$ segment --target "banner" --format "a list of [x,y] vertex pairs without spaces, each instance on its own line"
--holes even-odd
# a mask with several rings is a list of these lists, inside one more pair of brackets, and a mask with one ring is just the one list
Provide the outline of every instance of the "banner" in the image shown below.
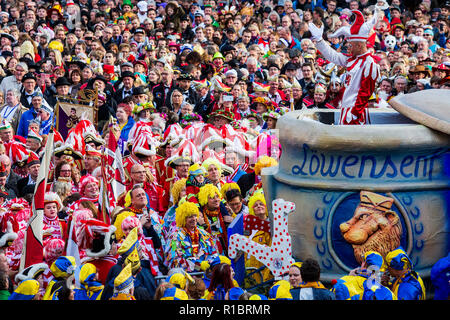
[[29,221],[24,237],[23,250],[20,263],[20,270],[37,263],[42,263],[43,259],[43,226],[44,204],[44,200],[49,169],[53,150],[54,134],[53,129],[51,129],[47,140],[36,183],[32,205],[32,216]]

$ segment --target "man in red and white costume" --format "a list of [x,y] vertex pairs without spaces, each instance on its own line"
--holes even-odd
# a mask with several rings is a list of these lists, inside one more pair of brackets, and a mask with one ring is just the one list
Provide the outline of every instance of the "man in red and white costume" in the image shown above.
[[348,43],[348,50],[349,54],[340,53],[331,48],[322,38],[323,30],[323,23],[320,29],[312,23],[309,23],[309,29],[312,35],[311,39],[316,41],[316,47],[327,60],[340,66],[345,67],[347,71],[344,78],[344,84],[345,90],[343,94],[341,105],[341,112],[339,124],[348,125],[361,125],[370,123],[368,108],[368,101],[375,89],[377,80],[380,75],[379,65],[374,60],[366,45],[371,31],[377,22],[378,16],[376,10],[370,21],[365,22],[363,14],[359,11],[353,9],[352,13],[356,17],[352,25],[342,27],[335,32],[331,37],[336,37],[345,36]]

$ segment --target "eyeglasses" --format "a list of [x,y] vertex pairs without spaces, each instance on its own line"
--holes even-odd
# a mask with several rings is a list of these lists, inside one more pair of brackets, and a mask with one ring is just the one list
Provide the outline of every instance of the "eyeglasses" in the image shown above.
[[130,173],[134,174],[144,174],[147,172],[145,171],[137,171],[133,172]]

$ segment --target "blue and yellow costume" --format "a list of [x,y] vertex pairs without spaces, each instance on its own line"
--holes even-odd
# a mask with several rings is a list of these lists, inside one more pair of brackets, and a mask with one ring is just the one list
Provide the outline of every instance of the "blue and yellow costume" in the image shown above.
[[86,263],[81,267],[79,275],[79,287],[74,288],[74,300],[100,300],[104,287],[100,282],[96,281],[96,277],[97,271],[96,267],[90,263]]
[[52,288],[58,281],[66,279],[70,276],[75,272],[76,264],[75,258],[71,256],[60,256],[51,265],[50,269],[54,277],[49,283],[46,289],[46,291],[42,299],[43,300],[54,300],[55,298]]
[[[365,252],[364,258],[367,269],[359,271],[357,275],[352,275],[344,276],[337,280],[337,283],[332,287],[331,291],[335,294],[336,300],[360,300],[371,299],[375,296],[372,294],[376,289],[382,287],[380,283],[375,280],[375,279],[369,271],[370,267],[376,267],[381,272],[384,268],[384,261],[381,255],[377,252],[373,251]],[[369,292],[365,295],[365,291],[372,291],[372,293]],[[381,294],[380,290],[377,294]],[[380,289],[384,292],[386,290]]]
[[269,290],[268,296],[268,300],[293,300],[293,298],[290,291],[290,284],[288,281],[284,280],[280,280],[275,283]]
[[20,282],[16,289],[14,291],[9,297],[8,300],[33,300],[38,293],[39,293],[39,290],[40,286],[38,281],[33,279],[28,279],[21,282]]
[[176,287],[174,287],[166,289],[163,295],[160,300],[189,300],[187,293],[183,290]]
[[388,267],[398,271],[407,271],[399,277],[395,278],[392,284],[391,289],[397,297],[398,300],[425,300],[426,296],[425,286],[421,278],[413,269],[412,263],[403,248],[400,247],[386,254],[385,260]]

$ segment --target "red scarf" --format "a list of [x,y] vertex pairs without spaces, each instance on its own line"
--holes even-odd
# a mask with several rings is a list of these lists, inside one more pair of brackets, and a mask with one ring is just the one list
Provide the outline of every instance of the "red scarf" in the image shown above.
[[184,232],[190,237],[192,245],[192,250],[194,255],[198,254],[199,250],[199,231],[197,227],[195,229],[193,232],[190,232],[187,228],[183,227]]

